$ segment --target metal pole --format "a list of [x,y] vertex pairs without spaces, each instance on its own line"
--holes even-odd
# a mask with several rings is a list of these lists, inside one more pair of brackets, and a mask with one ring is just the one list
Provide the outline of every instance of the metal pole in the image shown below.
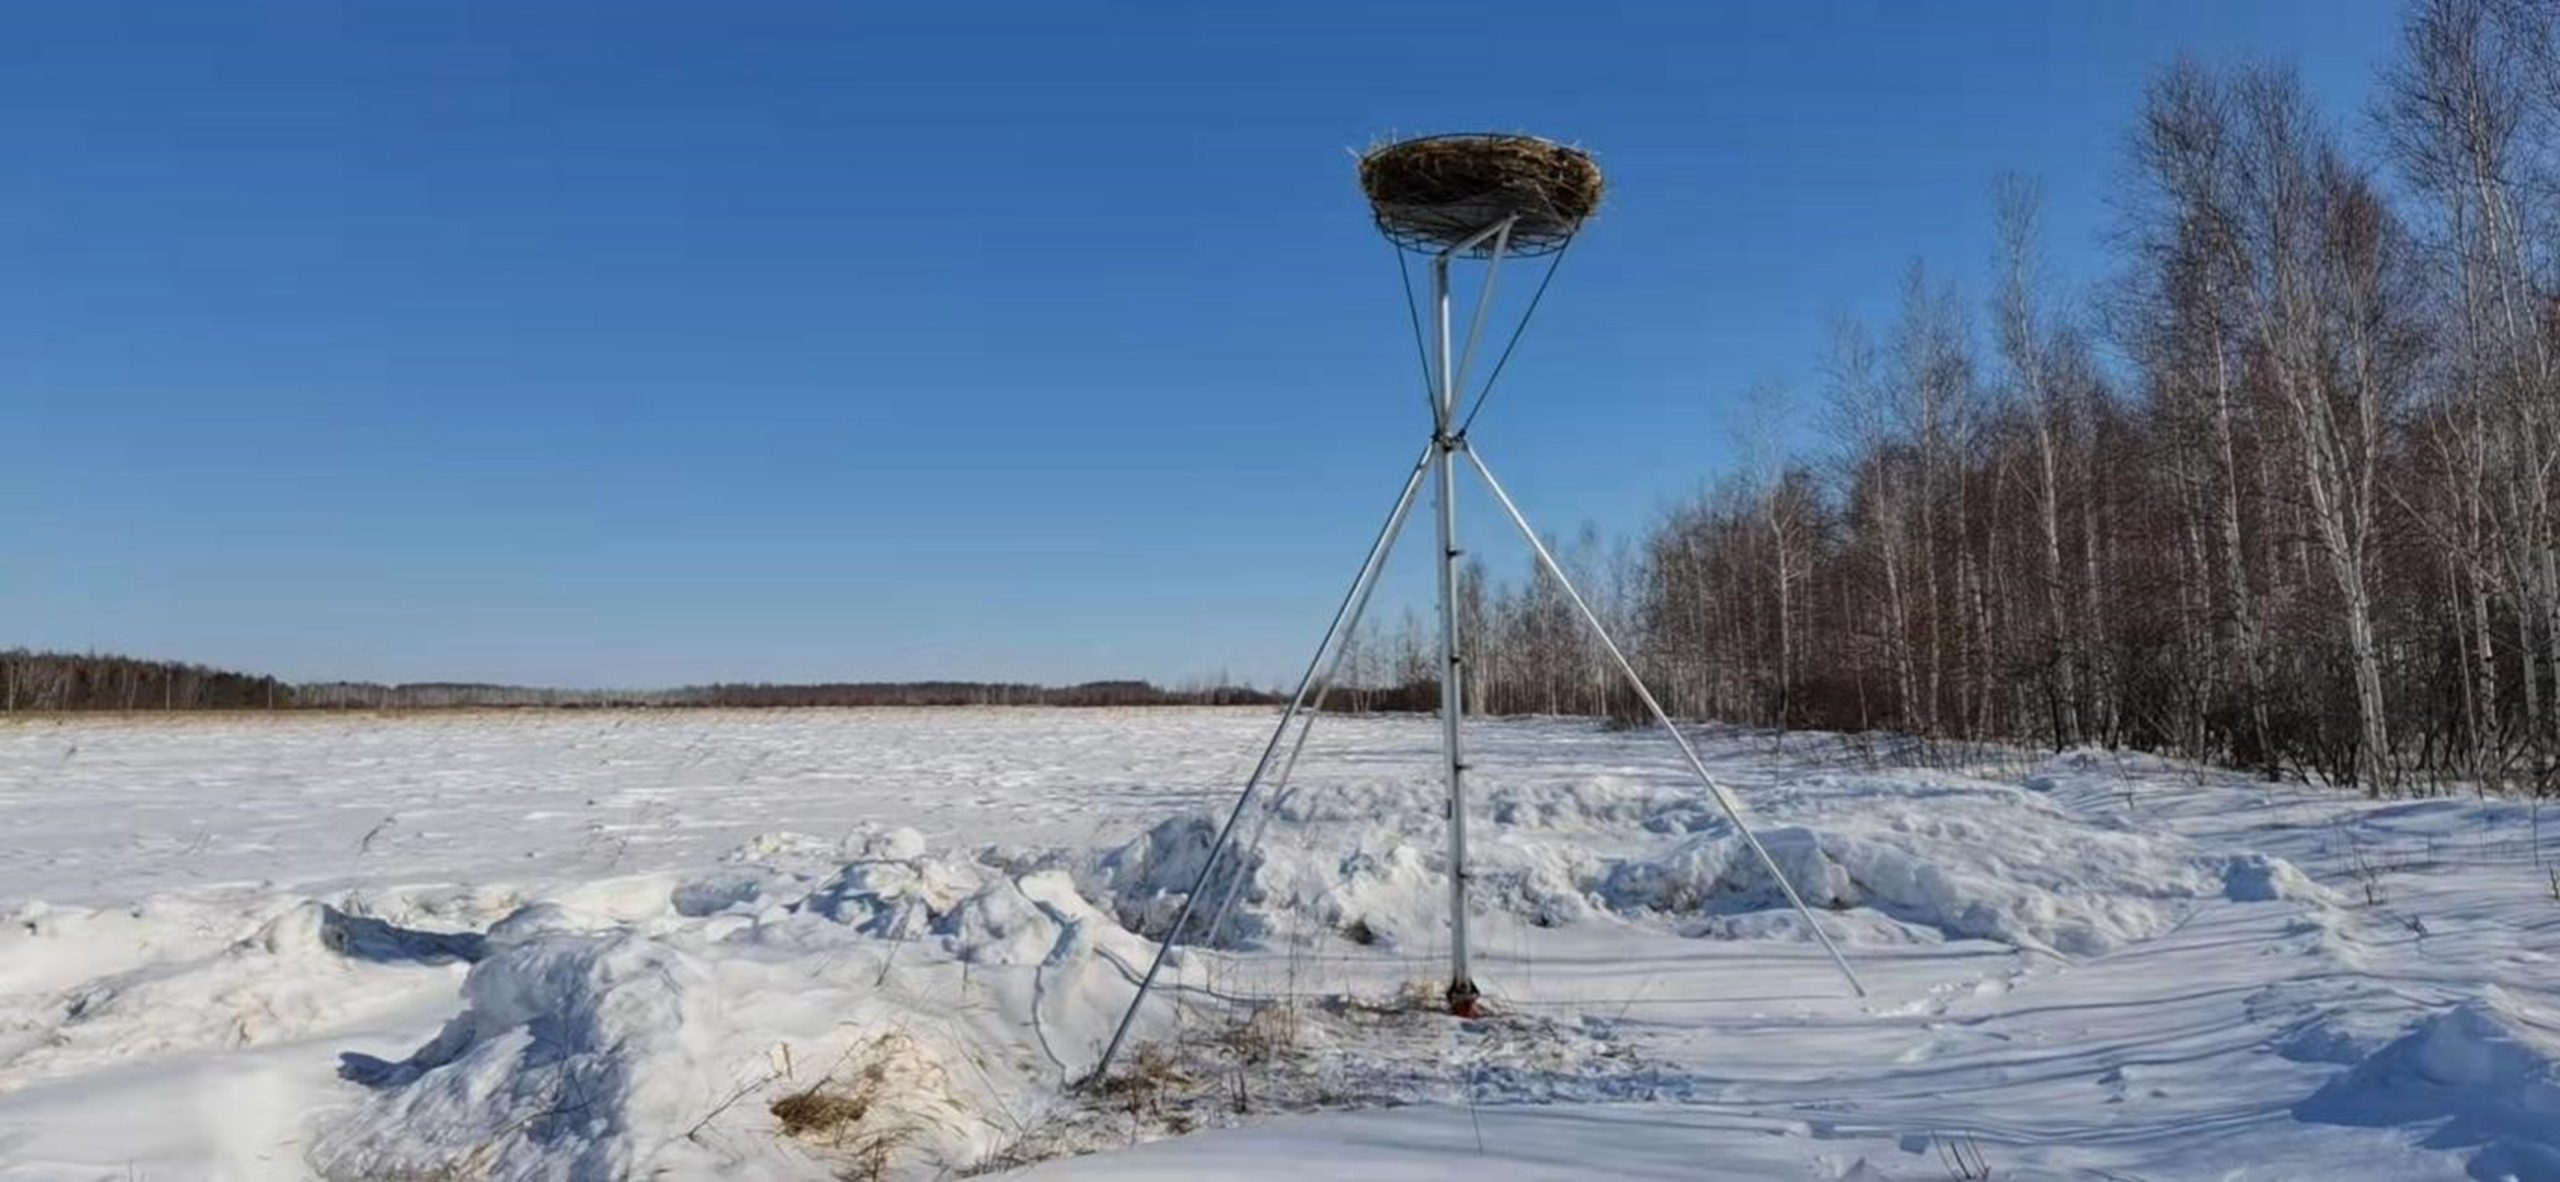
[[1254,798],[1292,724],[1307,706],[1309,694],[1328,656],[1368,599],[1368,594],[1409,515],[1435,452],[1439,452],[1445,481],[1448,459],[1437,440],[1420,455],[1404,484],[1397,501],[1335,613],[1288,706],[1216,837],[1200,870],[1098,1062],[1087,1080],[1099,1079],[1106,1073],[1129,1033],[1138,1012],[1194,910],[1238,824]]
[[[1494,280],[1517,217],[1508,217],[1443,250],[1433,260],[1433,298],[1437,347],[1437,391],[1434,403],[1438,524],[1438,601],[1441,630],[1441,703],[1448,798],[1451,971],[1446,997],[1451,1014],[1473,1018],[1481,994],[1472,977],[1467,905],[1469,870],[1461,720],[1463,716],[1465,677],[1457,618],[1456,453],[1463,443],[1456,437],[1462,382],[1479,344],[1494,295]],[[1490,240],[1494,242],[1463,355],[1454,349],[1450,272],[1453,259]]]
[[1670,735],[1690,766],[1769,873],[1859,997],[1867,992],[1846,960],[1743,817],[1739,805],[1705,767],[1697,753],[1652,694],[1535,531],[1479,455],[1469,446],[1461,443],[1472,466],[1533,551],[1540,564],[1559,585],[1655,721]]
[[1472,1018],[1480,993],[1472,978],[1467,909],[1468,860],[1461,723],[1464,708],[1463,674],[1456,601],[1456,441],[1453,436],[1457,401],[1455,359],[1452,355],[1450,272],[1451,252],[1444,252],[1434,260],[1433,273],[1439,388],[1435,409],[1434,442],[1436,453],[1438,607],[1440,619],[1441,708],[1448,797],[1446,808],[1449,849],[1451,964],[1446,1000],[1451,1013]]

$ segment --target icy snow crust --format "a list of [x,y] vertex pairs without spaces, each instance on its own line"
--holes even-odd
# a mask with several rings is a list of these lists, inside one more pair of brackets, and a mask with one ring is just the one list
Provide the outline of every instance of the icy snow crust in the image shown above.
[[927,1177],[1021,1167],[1036,1177],[1697,1177],[1943,1178],[1970,1153],[2004,1177],[2560,1178],[2560,883],[2560,832],[2520,805],[2455,801],[2382,804],[2093,751],[2046,759],[1997,751],[1958,771],[1916,771],[1839,740],[1699,730],[1703,751],[1751,807],[1766,845],[1874,989],[1851,999],[1765,872],[1659,737],[1555,720],[1477,724],[1471,908],[1489,1017],[1457,1023],[1421,1005],[1446,973],[1444,818],[1428,721],[1331,718],[1244,853],[1223,866],[1140,1024],[1123,1079],[1077,1090],[1178,910],[1270,715],[1257,711],[885,711],[40,722],[0,724],[0,1178]]

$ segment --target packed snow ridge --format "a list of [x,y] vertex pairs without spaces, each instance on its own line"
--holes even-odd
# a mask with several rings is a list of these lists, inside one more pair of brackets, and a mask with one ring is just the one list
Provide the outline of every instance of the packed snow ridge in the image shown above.
[[[2090,825],[2026,790],[1995,784],[1915,785],[1880,777],[1810,775],[1757,796],[1763,807],[1797,822],[1766,827],[1759,836],[1806,901],[1838,912],[1864,912],[1844,935],[1854,942],[1984,938],[2039,951],[2089,955],[2154,935],[2174,921],[2182,903],[2210,894],[2269,898],[2308,881],[2278,858],[2256,853],[2236,861],[2175,840]],[[1653,918],[1692,935],[1800,933],[1776,883],[1731,825],[1695,787],[1602,777],[1494,789],[1485,802],[1496,828],[1473,861],[1480,906],[1505,910],[1539,926]],[[1428,940],[1445,926],[1444,808],[1437,787],[1406,782],[1343,799],[1283,800],[1275,814],[1292,828],[1221,867],[1211,893],[1240,899],[1222,930],[1184,936],[1223,947],[1251,947],[1286,914],[1307,914],[1339,928],[1357,924],[1391,945]],[[1177,817],[1096,861],[1078,880],[1134,930],[1160,937],[1198,874],[1217,829],[1217,817]]]
[[[579,749],[576,792],[616,842],[610,863],[563,875],[561,849],[512,875],[440,880],[415,862],[373,881],[330,863],[302,877],[275,833],[221,836],[274,850],[273,877],[175,886],[125,901],[44,902],[45,870],[8,846],[9,927],[0,937],[0,1177],[321,1177],[325,1178],[926,1177],[1016,1169],[1061,1176],[1305,1176],[1311,1160],[1521,1177],[1676,1176],[1710,1153],[1741,1176],[1945,1178],[1947,1161],[1985,1160],[2003,1176],[2218,1176],[2234,1166],[2364,1177],[2560,1178],[2560,1025],[2549,984],[2560,892],[2539,877],[2560,855],[2526,806],[2487,802],[2380,804],[2091,751],[1944,771],[1863,768],[1823,737],[1701,732],[1778,864],[1874,987],[1851,999],[1730,821],[1651,740],[1559,721],[1484,724],[1469,907],[1491,1014],[1461,1023],[1428,1004],[1447,972],[1445,805],[1421,723],[1330,719],[1296,783],[1241,825],[1111,1078],[1087,1078],[1204,863],[1226,805],[1196,750],[1211,739],[1243,750],[1264,712],[949,712],[723,720],[565,720],[529,733],[466,736],[497,751]],[[936,781],[877,767],[877,795],[832,830],[754,828],[722,811],[723,792],[822,813],[863,794],[816,757],[758,780],[778,740],[796,750],[1038,749]],[[444,782],[390,807],[496,844],[528,805],[504,787]],[[265,773],[331,784],[327,736],[276,730]],[[46,763],[63,735],[0,730],[0,767]],[[0,795],[0,809],[79,806],[61,781]],[[435,722],[418,726],[419,760],[458,737]],[[97,866],[111,850],[68,848],[43,857]],[[110,750],[138,731],[79,733]]]

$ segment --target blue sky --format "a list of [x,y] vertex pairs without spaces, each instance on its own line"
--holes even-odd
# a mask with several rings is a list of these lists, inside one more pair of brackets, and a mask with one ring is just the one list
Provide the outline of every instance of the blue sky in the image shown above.
[[[2044,181],[2052,277],[2064,287],[2102,280],[2126,133],[2145,77],[2179,51],[2293,60],[2339,123],[2355,130],[2398,21],[2392,5],[2316,0],[2020,4],[732,5],[728,4],[80,4],[16,10],[0,59],[0,645],[117,650],[314,677],[643,685],[715,679],[1245,677],[1274,682],[1301,662],[1425,429],[1392,256],[1365,221],[1350,153],[1384,135],[1481,128],[1534,131],[1595,149],[1613,193],[1566,264],[1476,438],[1543,527],[1629,533],[1727,469],[1746,390],[1778,380],[1811,406],[1829,318],[1884,315],[1912,258],[1982,294],[1992,175],[2010,169]],[[1463,504],[1469,542],[1504,571],[1523,562],[1480,498]],[[1387,612],[1429,594],[1420,547],[1408,547]]]

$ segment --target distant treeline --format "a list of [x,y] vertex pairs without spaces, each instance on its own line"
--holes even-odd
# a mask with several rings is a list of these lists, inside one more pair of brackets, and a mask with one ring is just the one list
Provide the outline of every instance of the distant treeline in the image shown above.
[[0,649],[0,711],[152,711],[537,707],[560,708],[659,707],[1070,706],[1246,705],[1275,703],[1275,696],[1249,687],[1203,685],[1167,688],[1136,680],[1097,681],[1067,686],[949,681],[798,684],[720,684],[652,690],[586,690],[451,682],[388,684],[357,682],[294,683],[197,665],[112,655],[35,652]]
[[256,676],[184,663],[143,660],[115,655],[38,653],[21,650],[0,651],[0,710],[219,710],[285,708],[296,704],[296,688],[273,677]]
[[1107,679],[1068,686],[946,681],[895,683],[759,684],[721,684],[668,691],[684,705],[744,707],[787,706],[1067,706],[1240,705],[1269,704],[1280,700],[1274,695],[1247,687],[1219,685],[1167,689],[1144,681]]

